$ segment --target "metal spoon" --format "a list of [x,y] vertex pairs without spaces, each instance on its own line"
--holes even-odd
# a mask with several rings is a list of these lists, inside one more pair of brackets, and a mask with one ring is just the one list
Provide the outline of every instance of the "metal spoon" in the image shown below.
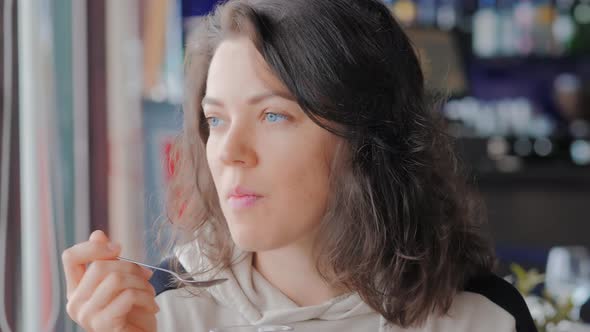
[[162,271],[170,274],[176,278],[184,283],[190,284],[191,286],[196,287],[204,288],[216,285],[228,280],[225,278],[215,279],[204,281],[198,281],[190,279],[184,279],[178,274],[170,270],[154,266],[126,258],[121,257],[117,257],[117,259],[124,261],[130,262],[148,268]]

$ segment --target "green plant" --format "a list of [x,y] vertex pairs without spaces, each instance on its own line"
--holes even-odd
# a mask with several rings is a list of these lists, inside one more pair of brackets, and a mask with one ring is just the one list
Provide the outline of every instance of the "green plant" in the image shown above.
[[528,296],[533,289],[538,285],[544,282],[545,276],[544,274],[540,274],[536,269],[532,269],[527,271],[521,266],[517,264],[512,263],[510,267],[516,279],[515,283],[515,287],[520,291],[523,296]]
[[538,272],[536,269],[526,270],[521,266],[513,263],[510,267],[515,279],[513,283],[525,299],[537,326],[539,332],[547,332],[551,331],[552,327],[556,326],[561,322],[565,320],[571,320],[570,314],[574,306],[570,296],[564,301],[559,301],[552,296],[544,289],[541,297],[532,294],[532,291],[545,280],[545,275]]

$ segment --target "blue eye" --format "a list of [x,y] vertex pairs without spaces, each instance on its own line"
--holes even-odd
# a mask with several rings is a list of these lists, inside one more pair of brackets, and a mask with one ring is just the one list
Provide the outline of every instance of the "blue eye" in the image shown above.
[[267,121],[273,123],[278,122],[282,120],[286,120],[288,118],[285,116],[280,114],[272,113],[266,113],[265,115]]
[[222,122],[222,120],[216,117],[209,117],[206,119],[208,124],[210,128],[214,128],[219,126]]

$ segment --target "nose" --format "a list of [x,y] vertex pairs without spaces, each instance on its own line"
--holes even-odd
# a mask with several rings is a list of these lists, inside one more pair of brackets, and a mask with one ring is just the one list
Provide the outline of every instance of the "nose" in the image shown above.
[[230,166],[253,167],[257,164],[258,159],[255,147],[253,129],[235,125],[226,134],[220,150],[220,158],[223,164]]

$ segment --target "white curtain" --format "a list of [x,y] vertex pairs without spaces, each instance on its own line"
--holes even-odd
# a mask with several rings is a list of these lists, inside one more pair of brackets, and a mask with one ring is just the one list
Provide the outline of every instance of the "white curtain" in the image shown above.
[[22,284],[20,288],[21,298],[17,331],[74,331],[76,326],[67,317],[65,310],[65,288],[61,262],[61,251],[87,237],[89,228],[88,207],[88,165],[86,79],[86,55],[83,50],[86,46],[85,0],[21,0],[19,4],[18,18],[19,28],[18,42],[20,63],[19,68],[21,199],[21,230]]

